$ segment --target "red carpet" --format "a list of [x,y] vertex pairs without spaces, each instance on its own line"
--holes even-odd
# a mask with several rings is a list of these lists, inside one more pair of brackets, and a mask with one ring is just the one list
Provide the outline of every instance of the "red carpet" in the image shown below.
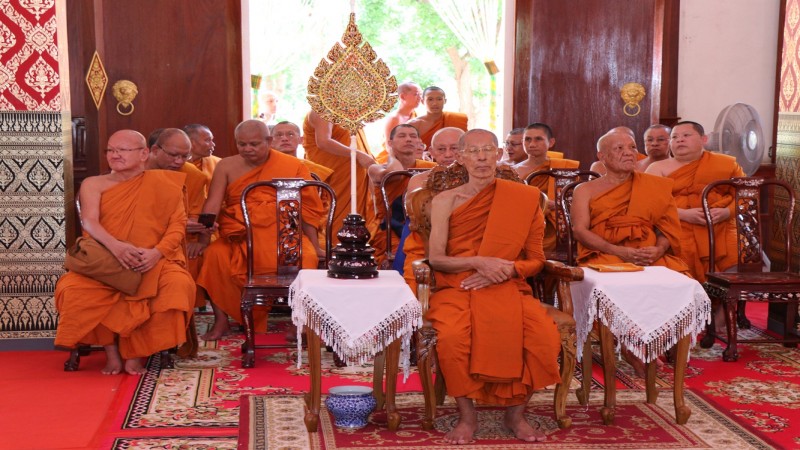
[[[103,376],[99,372],[105,358],[98,352],[82,359],[80,372],[63,373],[64,352],[0,352],[0,394],[4,404],[0,418],[0,449],[175,448],[235,448],[239,435],[241,396],[273,396],[293,398],[308,390],[307,366],[296,369],[294,349],[258,350],[256,368],[244,370],[239,366],[241,336],[235,335],[227,339],[206,345],[197,359],[178,362],[176,369],[159,372],[153,360],[146,376]],[[736,363],[723,363],[719,355],[723,346],[718,345],[709,350],[695,350],[690,361],[686,384],[690,391],[687,395],[697,404],[690,426],[703,415],[716,418],[714,424],[731,423],[752,433],[756,442],[762,440],[774,448],[800,448],[800,351],[775,345],[740,346],[740,360]],[[371,367],[334,368],[330,354],[323,352],[323,393],[332,385],[351,384],[371,385]],[[609,429],[599,424],[600,375],[595,373],[594,398],[587,411],[578,407],[573,394],[569,398],[569,409],[575,424],[587,420],[594,432],[610,433]],[[644,384],[626,364],[620,363],[617,382],[621,388],[637,394]],[[361,447],[369,446],[372,438],[354,433],[346,443],[343,435],[330,438],[330,448],[346,448],[362,438]],[[398,383],[399,392],[419,392],[420,386],[417,377],[413,375],[407,384]],[[283,341],[285,317],[274,332],[258,338],[278,342]],[[437,436],[422,438],[420,445],[404,441],[404,448],[436,446]],[[668,388],[673,380],[668,368],[659,374],[659,387]],[[554,432],[551,443],[558,441],[579,429]],[[528,413],[550,419],[549,407],[542,411],[533,406]],[[419,418],[412,405],[407,412],[409,425]],[[635,402],[639,412],[652,419],[654,412],[641,408],[643,402]],[[438,423],[445,427],[448,413],[441,410]],[[200,327],[207,326],[209,318],[201,316]],[[301,430],[302,439],[314,438]],[[419,427],[411,427],[408,431],[415,435]],[[379,421],[382,413],[374,413],[374,419]],[[614,448],[625,448],[617,441]]]

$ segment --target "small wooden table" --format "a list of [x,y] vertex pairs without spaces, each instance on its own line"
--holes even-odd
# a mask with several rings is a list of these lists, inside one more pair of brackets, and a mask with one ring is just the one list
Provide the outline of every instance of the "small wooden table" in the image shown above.
[[684,404],[683,384],[690,346],[694,345],[696,336],[710,319],[710,301],[701,285],[695,280],[664,267],[651,266],[640,272],[600,272],[584,267],[584,280],[571,283],[571,288],[577,332],[578,359],[582,359],[582,349],[595,321],[599,321],[601,350],[603,360],[605,397],[601,415],[606,426],[613,423],[616,391],[615,378],[616,364],[613,343],[617,338],[617,351],[622,344],[647,364],[646,383],[647,403],[655,403],[658,393],[655,388],[656,357],[677,344],[673,393],[677,424],[685,424],[691,414],[690,408]]
[[[327,278],[327,270],[301,270],[290,288],[289,304],[292,308],[292,321],[298,328],[298,367],[301,360],[301,330],[306,331],[310,374],[310,390],[305,397],[307,409],[304,421],[309,432],[317,432],[321,399],[321,341],[332,347],[343,360],[352,364],[362,364],[384,351],[386,365],[386,386],[385,405],[389,430],[395,431],[399,428],[400,416],[396,409],[395,402],[397,376],[402,352],[404,373],[408,377],[410,341],[414,331],[422,325],[421,307],[413,293],[398,272],[392,270],[380,271],[379,277],[373,279],[349,280]],[[373,394],[380,408],[384,405],[383,390],[383,363],[376,361],[373,382]]]

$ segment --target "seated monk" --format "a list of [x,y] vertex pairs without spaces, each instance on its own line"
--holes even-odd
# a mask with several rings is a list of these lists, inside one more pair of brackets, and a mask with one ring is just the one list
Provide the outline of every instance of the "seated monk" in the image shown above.
[[[575,188],[570,212],[573,232],[578,242],[578,264],[584,266],[594,263],[631,263],[642,266],[664,266],[690,276],[688,267],[681,258],[680,225],[674,200],[671,194],[671,180],[634,171],[637,150],[632,137],[626,133],[612,132],[600,138],[597,143],[598,157],[608,171],[604,176],[581,184]],[[640,376],[644,376],[644,364],[627,351],[625,355]]]
[[205,174],[210,182],[217,164],[221,159],[220,157],[213,155],[215,148],[215,144],[213,139],[213,135],[209,128],[201,124],[191,124],[184,126],[183,131],[190,137],[192,148],[192,157],[189,162]]
[[[297,150],[303,139],[302,131],[297,124],[287,121],[281,121],[272,127],[272,148],[290,156],[297,157]],[[300,159],[307,167],[311,173],[317,175],[320,181],[327,182],[333,173],[332,169],[307,159]]]
[[[219,339],[229,331],[228,315],[241,323],[241,292],[245,281],[247,260],[244,219],[240,203],[241,194],[247,186],[254,182],[276,178],[296,178],[311,179],[310,173],[304,164],[298,159],[270,149],[271,136],[266,125],[260,120],[246,120],[237,126],[234,134],[239,154],[225,158],[217,165],[203,212],[218,215],[219,238],[208,246],[204,255],[204,263],[197,283],[206,290],[211,300],[216,321],[210,331],[200,338],[207,341]],[[274,273],[277,269],[275,190],[268,188],[259,189],[250,196],[248,202],[254,206],[250,213],[258,252],[254,257],[256,274]],[[323,212],[320,198],[315,189],[305,189],[302,194],[303,234],[303,268],[317,268],[319,254],[325,254],[319,248],[316,225],[320,220]],[[265,314],[254,316],[256,330],[266,331]]]
[[459,412],[458,424],[443,438],[447,444],[465,444],[472,441],[478,424],[474,402],[506,406],[504,425],[523,441],[539,441],[546,438],[541,431],[533,429],[523,415],[527,403],[535,390],[560,381],[558,359],[560,338],[554,322],[534,297],[525,279],[544,269],[544,255],[542,250],[543,216],[539,207],[519,208],[519,204],[538,205],[539,190],[524,184],[495,179],[497,139],[490,131],[475,129],[467,132],[459,141],[460,159],[468,174],[467,183],[439,194],[432,200],[429,260],[434,272],[437,289],[431,298],[427,316],[438,335],[437,350],[440,368],[446,381],[449,394],[455,397]]
[[[543,123],[533,123],[526,127],[523,136],[523,148],[528,156],[526,160],[513,166],[523,180],[530,174],[537,171],[556,169],[578,169],[580,162],[569,159],[559,159],[548,156],[549,151],[555,144],[551,128]],[[545,215],[546,223],[543,245],[545,254],[555,250],[557,244],[556,227],[556,215],[555,207],[556,191],[554,177],[541,176],[533,179],[531,184],[547,195],[548,199]]]
[[55,303],[60,315],[55,341],[55,346],[72,349],[81,344],[96,344],[104,347],[107,358],[102,374],[117,374],[123,371],[135,376],[145,372],[141,358],[182,344],[186,338],[186,328],[191,316],[194,303],[195,284],[186,269],[185,242],[186,213],[183,174],[171,171],[145,169],[149,154],[144,137],[134,130],[121,130],[111,135],[105,153],[111,173],[85,179],[80,190],[81,220],[84,236],[90,236],[107,248],[125,269],[135,270],[143,275],[135,295],[128,295],[95,279],[72,272],[65,273],[58,281],[55,292]]
[[[369,167],[368,172],[370,178],[374,185],[374,194],[376,199],[377,209],[376,217],[380,224],[380,231],[371,237],[370,244],[376,250],[374,256],[379,265],[385,260],[387,250],[391,250],[392,254],[396,253],[400,238],[399,234],[396,229],[392,249],[387,249],[386,228],[386,216],[392,216],[391,211],[386,211],[382,194],[380,190],[380,184],[384,177],[394,171],[407,170],[413,168],[430,168],[436,166],[436,163],[422,160],[417,158],[417,152],[420,146],[420,141],[417,129],[408,124],[399,124],[391,131],[388,143],[391,155],[389,162],[385,164],[375,164]],[[409,178],[402,177],[393,179],[385,188],[390,206],[405,193]],[[402,218],[398,223],[402,224],[406,219]]]
[[[419,233],[409,229],[409,223],[407,219],[403,227],[398,248],[392,268],[400,272],[414,292],[416,292],[416,283],[411,266],[414,260],[425,258],[425,248],[423,240]],[[462,129],[451,127],[447,127],[436,132],[433,137],[430,153],[437,166],[447,167],[457,160],[459,152],[458,145],[459,138],[465,133]],[[428,180],[431,171],[427,171],[415,175],[409,180],[406,189],[406,194],[424,186]]]
[[[595,161],[590,167],[590,171],[595,172],[602,176],[606,174],[606,169],[602,161]],[[611,129],[606,134],[611,133],[619,132],[627,134],[631,136],[635,141],[635,134],[631,128],[623,126],[619,126]],[[636,153],[637,160],[641,160],[647,157],[637,151],[637,155]]]
[[671,128],[662,124],[654,124],[647,128],[644,134],[644,140],[646,157],[638,161],[634,169],[639,172],[645,172],[648,167],[655,162],[664,160],[670,157],[669,143]]
[[454,112],[444,112],[443,108],[447,100],[444,92],[441,88],[434,86],[430,86],[425,89],[423,93],[423,102],[426,108],[426,114],[409,121],[408,124],[412,125],[419,131],[421,140],[425,144],[425,148],[430,148],[433,135],[439,130],[446,127],[453,127],[458,128],[464,131],[468,130],[468,118],[465,114]]

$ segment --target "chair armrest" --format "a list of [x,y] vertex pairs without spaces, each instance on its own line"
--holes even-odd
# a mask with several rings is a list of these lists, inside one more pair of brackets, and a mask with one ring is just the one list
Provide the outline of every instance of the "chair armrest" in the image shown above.
[[579,281],[583,280],[583,268],[569,266],[561,262],[550,260],[546,260],[543,272],[543,277],[552,279],[556,284],[556,289],[558,297],[558,301],[559,309],[564,312],[571,315],[573,314],[573,306],[570,287],[569,283],[575,281]]
[[413,261],[412,265],[413,271],[417,285],[417,297],[421,305],[422,312],[424,316],[428,309],[432,282],[432,269],[427,259]]

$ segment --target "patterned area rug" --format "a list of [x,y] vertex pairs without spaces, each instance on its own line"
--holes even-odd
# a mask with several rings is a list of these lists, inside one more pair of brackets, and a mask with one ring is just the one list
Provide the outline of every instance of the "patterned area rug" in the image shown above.
[[[498,408],[482,408],[479,412],[479,427],[475,444],[450,446],[442,442],[442,435],[454,426],[457,420],[457,409],[451,401],[438,409],[434,431],[423,431],[420,422],[424,409],[422,395],[415,393],[398,394],[397,402],[403,420],[397,433],[387,431],[385,413],[374,412],[367,426],[359,430],[345,430],[336,428],[329,413],[324,409],[320,415],[320,429],[318,433],[306,433],[303,421],[304,408],[302,396],[247,396],[243,398],[239,448],[255,449],[359,449],[367,447],[380,447],[386,449],[425,449],[432,446],[443,448],[498,449],[532,448],[532,444],[519,441],[501,427],[503,411]],[[568,412],[574,421],[571,428],[560,431],[552,417],[552,394],[545,392],[535,394],[526,412],[527,420],[548,435],[545,443],[535,444],[535,448],[570,449],[705,449],[709,448],[744,449],[768,449],[772,447],[694,394],[687,393],[686,400],[694,413],[686,426],[675,425],[671,394],[663,392],[655,405],[646,405],[644,392],[639,390],[623,390],[618,392],[615,425],[603,427],[599,414],[591,408],[587,411],[576,405],[568,406]],[[595,393],[590,401],[595,405],[602,402],[601,393]]]

